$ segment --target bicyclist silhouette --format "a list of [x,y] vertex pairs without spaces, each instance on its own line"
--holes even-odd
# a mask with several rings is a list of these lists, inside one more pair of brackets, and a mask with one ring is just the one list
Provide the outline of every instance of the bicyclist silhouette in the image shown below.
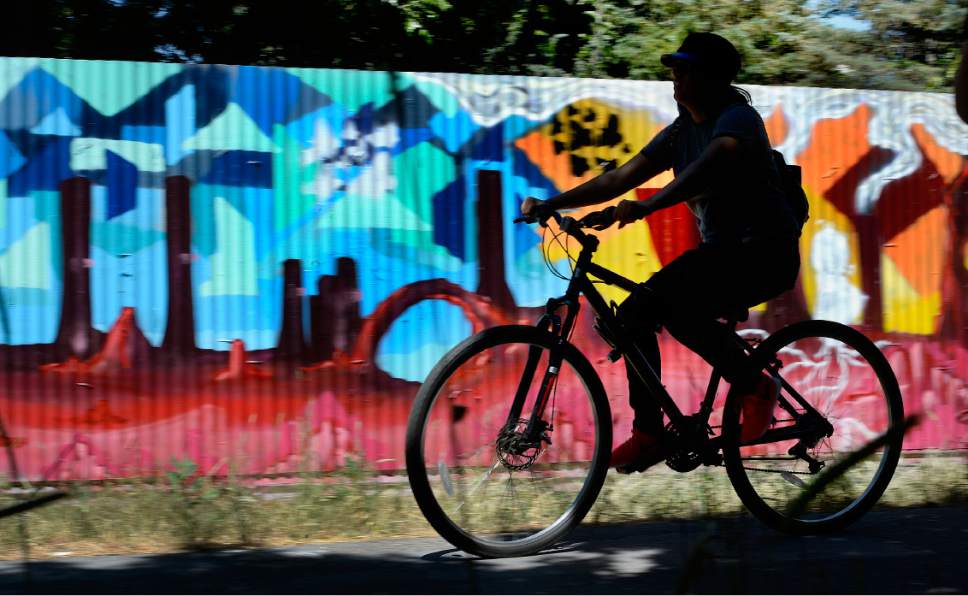
[[[775,378],[751,365],[749,357],[735,341],[731,330],[717,320],[731,312],[757,305],[793,287],[799,271],[799,226],[784,197],[765,127],[746,92],[731,85],[741,66],[740,54],[728,40],[713,33],[691,33],[685,39],[677,52],[661,56],[662,64],[671,68],[680,115],[627,163],[543,202],[528,196],[520,207],[525,215],[597,204],[618,197],[666,170],[673,169],[676,178],[646,201],[625,201],[590,216],[601,230],[617,222],[621,227],[662,209],[685,201],[696,218],[702,242],[665,266],[620,305],[618,313],[626,328],[633,329],[656,374],[660,374],[660,356],[655,333],[661,325],[680,342],[720,369],[733,390],[743,397],[742,441],[761,435],[770,424],[779,389]],[[613,450],[610,464],[621,472],[641,471],[667,458],[662,412],[626,360],[630,403],[635,413],[630,438]]]

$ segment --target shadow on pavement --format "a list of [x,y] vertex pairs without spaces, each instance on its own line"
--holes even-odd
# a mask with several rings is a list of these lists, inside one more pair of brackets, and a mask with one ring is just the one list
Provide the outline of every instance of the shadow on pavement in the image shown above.
[[776,534],[749,517],[709,521],[642,523],[603,527],[581,527],[570,540],[549,551],[529,557],[483,560],[453,549],[440,539],[409,539],[330,544],[270,549],[232,550],[162,555],[93,557],[37,561],[25,566],[19,562],[0,563],[0,591],[7,593],[565,593],[965,593],[968,589],[964,573],[964,544],[968,543],[968,507],[947,508],[875,511],[843,533],[834,536],[798,538]]

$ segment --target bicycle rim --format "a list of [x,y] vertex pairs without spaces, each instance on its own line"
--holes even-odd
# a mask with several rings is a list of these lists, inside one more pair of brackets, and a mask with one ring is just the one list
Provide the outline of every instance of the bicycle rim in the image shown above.
[[[590,364],[568,345],[543,413],[546,439],[530,449],[513,442],[524,435],[548,365],[554,337],[533,328],[508,328],[487,331],[456,349],[441,362],[422,387],[408,433],[408,472],[416,498],[429,521],[444,537],[464,550],[487,556],[510,556],[536,551],[552,543],[581,520],[598,493],[605,474],[611,440],[608,411],[597,376],[589,379]],[[519,386],[525,396],[520,414],[509,420],[509,413]],[[521,384],[529,359],[538,355],[534,373]]]
[[[821,473],[903,421],[903,408],[896,380],[887,362],[874,344],[858,332],[843,325],[821,321],[811,321],[788,327],[764,342],[758,350],[759,357],[774,354],[781,365],[779,373],[786,384],[780,393],[800,416],[807,410],[792,397],[794,391],[818,411],[833,428],[829,437],[820,435],[803,441],[796,439],[763,444],[728,446],[725,451],[727,468],[737,492],[750,511],[775,528],[796,533],[813,533],[833,530],[852,522],[875,503],[886,487],[896,467],[901,448],[901,438],[891,442],[850,468],[813,497],[806,500],[805,492]],[[742,417],[740,400],[735,397],[727,407],[724,424],[731,436],[737,436]],[[804,428],[790,413],[777,405],[771,429]],[[823,466],[812,467],[806,459],[790,454],[799,447]]]

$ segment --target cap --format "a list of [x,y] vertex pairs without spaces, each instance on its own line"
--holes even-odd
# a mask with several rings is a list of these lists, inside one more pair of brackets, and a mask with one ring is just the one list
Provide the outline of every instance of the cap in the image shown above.
[[731,81],[735,78],[741,68],[741,59],[738,52],[731,42],[717,34],[705,32],[706,33],[690,33],[675,53],[661,55],[661,63],[666,66],[672,67],[678,62],[688,62],[696,65],[712,73]]

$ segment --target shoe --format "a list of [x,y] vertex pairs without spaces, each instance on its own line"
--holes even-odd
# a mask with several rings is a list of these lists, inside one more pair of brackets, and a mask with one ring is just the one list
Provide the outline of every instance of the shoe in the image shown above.
[[612,451],[610,463],[610,467],[615,468],[617,472],[624,474],[635,472],[640,472],[656,464],[665,460],[668,454],[662,438],[633,428],[631,437]]
[[741,443],[754,440],[762,436],[768,429],[773,421],[773,413],[777,404],[781,384],[779,379],[772,375],[763,373],[752,391],[742,396],[742,409],[743,421],[741,425],[740,438]]

